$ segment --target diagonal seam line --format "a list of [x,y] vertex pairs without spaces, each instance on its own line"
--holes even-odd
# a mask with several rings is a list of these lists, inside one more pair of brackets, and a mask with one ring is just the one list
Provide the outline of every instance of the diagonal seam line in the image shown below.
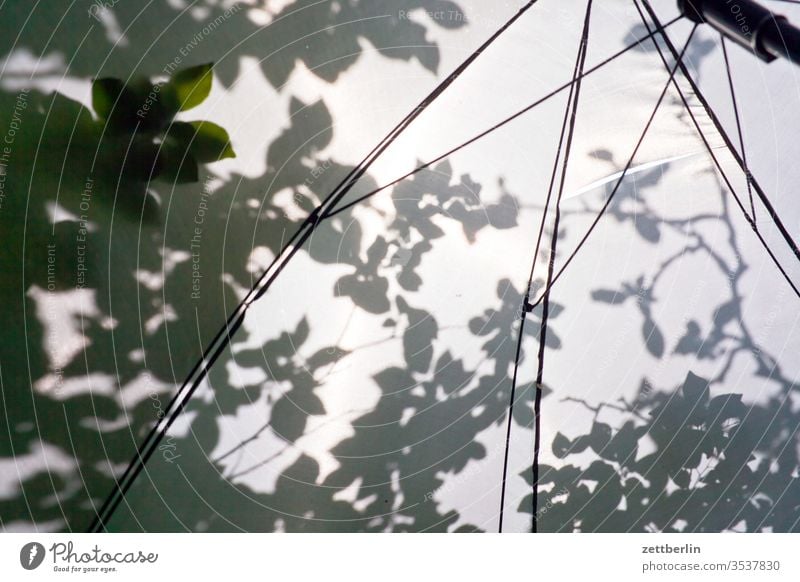
[[660,95],[648,121],[634,149],[614,187],[587,230],[575,248],[567,258],[565,262],[553,278],[550,284],[546,286],[543,293],[537,301],[530,308],[536,308],[543,300],[545,296],[561,277],[584,245],[609,207],[631,167],[634,160],[661,105],[692,38],[697,28],[695,23],[685,45],[678,56],[675,66],[671,69],[669,77]]
[[354,169],[324,201],[312,212],[312,216],[322,211],[319,217],[324,218],[358,181],[372,164],[391,144],[407,126],[444,92],[484,51],[539,0],[529,0],[520,10],[506,22],[460,64],[458,68],[441,83],[381,142],[368,156],[369,161]]
[[[733,157],[743,171],[747,172],[743,159],[736,150],[730,138],[710,105],[684,64],[681,64],[681,72],[694,94],[701,104],[720,135],[723,139]],[[750,174],[752,186],[758,197],[768,212],[771,219],[780,232],[784,240],[795,256],[800,262],[800,249],[788,231],[772,205],[766,194],[754,176]],[[676,54],[675,48],[669,37],[660,25],[658,17],[647,0],[643,0],[643,4],[654,22],[660,29],[661,36],[672,54]]]
[[[208,369],[217,359],[225,345],[230,342],[234,331],[242,324],[243,313],[255,299],[251,299],[239,304],[226,323],[212,340],[207,348],[188,375],[181,389],[172,398],[168,404],[166,410],[171,410],[182,397],[182,393],[194,376],[199,373],[201,377],[206,374]],[[140,448],[122,476],[117,482],[115,488],[101,508],[89,531],[97,531],[102,528],[100,514],[105,513],[110,503],[118,505],[120,501],[114,501],[113,498],[120,488],[120,483],[128,478],[133,464],[138,460],[145,464],[151,453],[141,454],[150,439],[155,438],[159,441],[164,435],[158,435],[159,423],[150,432]],[[639,45],[646,40],[650,39],[653,35],[647,35],[642,37],[589,70],[587,74],[596,70]],[[309,215],[301,226],[282,247],[283,251],[295,244],[303,228],[310,223],[317,224],[319,207]],[[273,261],[262,275],[256,285],[260,283],[275,266],[280,258],[280,253]],[[566,84],[541,100],[543,102],[570,85]],[[680,15],[668,22],[665,27],[669,26],[681,19]],[[506,120],[503,124],[508,122],[525,112],[525,110]],[[484,135],[480,135],[468,142],[472,143]],[[410,175],[428,166],[423,166],[408,175]],[[379,191],[397,182],[393,182],[378,190]],[[329,214],[324,218],[328,218],[339,211]],[[539,103],[534,103],[528,109],[532,108]],[[125,491],[131,485],[125,485]],[[194,391],[195,385],[189,390]],[[467,143],[459,147],[466,147]],[[487,133],[494,131],[495,127]],[[352,176],[353,171],[347,175]],[[114,513],[113,507],[110,513]],[[216,345],[222,343],[221,347]],[[142,469],[137,469],[137,473]]]
[[[630,44],[588,69],[575,81],[566,82],[549,93],[526,106],[466,141],[442,154],[424,163],[405,174],[357,198],[326,214],[321,220],[326,220],[359,204],[388,188],[393,186],[478,141],[551,99],[565,90],[571,88],[577,80],[581,80],[652,38],[657,33],[653,32],[642,36],[635,40]],[[683,17],[679,16],[674,18],[664,25],[666,29]]]
[[[219,331],[187,377],[182,387],[168,403],[167,411],[177,406],[176,415],[180,412],[209,369],[230,342],[234,333],[242,324],[245,312],[250,305],[263,294],[281,271],[285,265],[279,267],[265,285],[261,285],[289,247],[294,246],[285,260],[288,262],[311,233],[301,237],[304,228],[311,226],[311,232],[321,220],[326,219],[372,195],[398,182],[477,140],[567,88],[572,83],[568,83],[488,131],[429,163],[346,206],[327,214],[321,219],[319,215],[320,206],[307,217],[305,221],[283,246],[282,250],[262,275],[245,301],[239,304],[229,318],[225,326]],[[120,500],[114,500],[115,495],[120,493],[124,496],[125,491],[130,487],[130,483],[120,485],[124,480],[134,481],[142,468],[135,469],[136,474],[129,478],[133,465],[137,463],[144,465],[152,454],[152,450],[144,451],[150,441],[155,437],[157,445],[174,420],[171,412],[169,424],[160,431],[160,423],[154,426],[119,480],[101,508],[89,531],[98,531],[103,528],[101,514],[112,514]],[[651,38],[651,33],[640,38],[628,46],[586,72],[587,75]],[[194,375],[199,375],[185,396],[183,393]],[[678,21],[682,17],[675,17],[664,26],[668,27]],[[355,168],[345,178],[341,184],[345,183],[355,172]],[[107,510],[112,502],[115,507]]]
[[520,354],[525,322],[527,313],[524,306],[528,304],[531,282],[540,244],[553,191],[567,131],[569,126],[569,136],[567,140],[567,151],[564,166],[569,156],[574,123],[570,124],[570,108],[574,101],[576,107],[584,68],[590,11],[592,0],[588,0],[586,16],[576,57],[575,64],[566,105],[550,182],[538,234],[531,273],[524,295],[523,305],[520,311],[520,324],[516,346],[514,369],[509,400],[507,424],[501,487],[501,492],[498,531],[502,534],[505,503],[508,465],[513,414]]
[[[740,198],[713,151],[711,146],[689,106],[688,102],[680,87],[673,77],[675,87],[709,154],[745,219],[751,227],[754,233],[778,270],[798,297],[800,299],[800,291],[769,245],[764,238],[755,222],[748,214]],[[706,109],[708,115],[715,123],[719,132],[723,137],[730,153],[737,161],[744,172],[743,162],[714,115],[712,110],[705,101],[691,78],[687,69],[681,64],[682,73]],[[764,194],[753,178],[753,183],[759,196],[770,211],[770,215],[783,236],[785,241],[794,252],[796,257],[800,260],[800,253],[795,242],[791,237]],[[659,26],[657,16],[650,6],[648,0],[641,0],[656,26]],[[670,50],[674,52],[674,46],[666,33],[662,31],[662,36]],[[640,10],[640,15],[646,27],[650,28],[644,16]],[[662,62],[667,63],[659,47],[659,52]],[[633,3],[639,8],[637,0]]]
[[233,335],[243,322],[245,314],[250,305],[264,294],[307,239],[312,235],[322,216],[342,199],[357,181],[392,142],[472,64],[489,46],[539,0],[529,0],[525,5],[467,58],[460,66],[443,81],[416,107],[355,167],[345,177],[339,184],[309,215],[281,250],[245,298],[232,313],[225,325],[212,340],[208,348],[195,365],[182,386],[168,403],[166,417],[154,426],[103,504],[89,528],[90,531],[101,531],[112,514],[176,418],[181,412],[218,357],[231,341]]

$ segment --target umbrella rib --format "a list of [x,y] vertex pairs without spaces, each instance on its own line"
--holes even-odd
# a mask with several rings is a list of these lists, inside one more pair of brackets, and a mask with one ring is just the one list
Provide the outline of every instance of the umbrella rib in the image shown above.
[[[532,514],[531,529],[534,534],[538,532],[538,500],[539,464],[541,440],[541,404],[545,353],[549,313],[549,300],[550,294],[548,290],[543,297],[538,354],[538,364],[535,390],[534,417],[535,421],[534,434],[534,449],[531,469],[532,475]],[[562,199],[574,133],[580,93],[580,83],[577,83],[571,114],[569,131],[557,198],[555,206],[555,214],[551,237],[546,284],[550,283],[553,277],[557,248],[560,218],[560,204]],[[588,42],[588,29],[591,5],[591,0],[587,9],[586,22],[582,41],[583,53],[580,66],[582,71],[585,62]],[[538,252],[533,256],[528,292],[532,283]],[[528,310],[529,300],[526,296],[525,314]],[[515,361],[515,374],[519,363]],[[544,221],[543,219],[540,235],[543,231]]]
[[[686,67],[682,63],[681,68],[683,75],[701,104],[720,135],[723,139],[729,151],[743,171],[747,172],[744,162],[736,150],[730,138],[708,102]],[[767,210],[771,218],[780,232],[786,243],[792,251],[796,258],[800,261],[800,250],[781,220],[759,183],[753,175],[749,174],[752,185],[758,197]],[[678,91],[684,102],[685,107],[694,121],[695,125],[705,142],[705,137],[688,105],[682,92],[678,86]],[[659,24],[657,16],[647,0],[642,0],[644,6],[658,28]],[[667,46],[674,55],[675,52],[674,45],[665,31],[659,31]],[[712,152],[712,157],[724,178],[725,176]],[[732,193],[736,196],[735,191],[731,188]],[[706,148],[711,147],[706,142]]]
[[732,72],[729,59],[726,40],[724,36],[720,33],[720,38],[727,78],[730,90],[731,98],[735,119],[744,169],[746,175],[746,179],[751,216],[755,225],[757,220],[753,196],[751,179],[751,174],[749,170],[743,136],[743,131],[740,118],[740,114],[733,80]]
[[246,297],[237,307],[213,339],[167,406],[165,417],[154,425],[97,513],[90,527],[89,531],[102,531],[108,521],[174,421],[184,408],[217,359],[232,340],[233,335],[239,328],[250,305],[264,294],[327,214],[352,188],[375,161],[417,117],[429,106],[498,38],[531,8],[539,0],[528,0],[519,10],[474,51],[446,78],[396,125],[343,179],[306,218],[297,230],[284,245],[270,265],[262,274]]
[[[539,227],[531,268],[520,314],[520,321],[515,354],[514,367],[507,416],[507,423],[502,476],[498,531],[502,534],[511,434],[519,363],[527,312],[525,308],[529,302],[531,285],[542,239],[548,211],[556,181],[560,161],[566,138],[566,147],[563,165],[563,170],[565,174],[574,131],[574,124],[581,82],[583,76],[592,0],[588,0],[586,14],[575,62],[570,89],[566,105],[544,209]],[[557,231],[558,219],[558,207],[563,191],[563,174],[556,204],[556,217],[555,228]],[[533,528],[535,531],[535,515],[537,503],[535,486],[534,484],[533,506],[534,524]],[[536,422],[535,433],[538,441],[538,411],[535,415]],[[542,330],[546,329],[546,316],[543,316]],[[534,451],[534,465],[537,464],[538,455]],[[540,401],[537,389],[537,401]],[[537,469],[533,469],[534,475]]]
[[669,77],[643,130],[631,154],[611,192],[591,223],[589,227],[552,280],[545,288],[543,293],[530,308],[536,308],[542,301],[544,297],[558,281],[582,248],[606,212],[627,175],[661,105],[677,70],[682,61],[691,40],[697,28],[695,23],[683,48],[678,56],[676,63],[670,71]]
[[[765,240],[753,218],[749,216],[739,196],[722,167],[688,103],[679,85],[672,76],[672,80],[680,98],[711,158],[743,215],[763,247],[779,271],[797,296],[800,298],[800,291],[778,259],[771,247]],[[723,138],[729,151],[743,171],[747,172],[745,165],[708,103],[704,98],[683,64],[681,64],[681,72],[702,104],[709,117],[714,123],[718,131]],[[800,250],[787,230],[756,180],[752,176],[752,183],[760,199],[767,209],[773,221],[796,258],[800,261]],[[660,28],[658,18],[647,0],[642,0],[642,4],[648,12],[656,27]],[[665,32],[660,33],[670,51],[674,53],[675,49],[673,44]],[[649,29],[649,25],[640,10],[640,15],[645,26]],[[658,50],[661,59],[666,66],[666,60],[659,47]],[[638,10],[639,8],[637,0],[633,0]]]

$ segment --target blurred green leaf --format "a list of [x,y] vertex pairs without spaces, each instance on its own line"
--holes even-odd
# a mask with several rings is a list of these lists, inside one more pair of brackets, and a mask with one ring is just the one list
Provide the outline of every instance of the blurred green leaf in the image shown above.
[[126,87],[126,92],[130,92],[132,100],[135,104],[136,112],[140,129],[161,130],[168,125],[179,109],[178,97],[174,89],[166,83],[152,83],[147,79],[138,79]]
[[102,119],[108,119],[118,102],[125,88],[124,84],[121,80],[113,78],[95,79],[92,83],[92,106],[96,114]]
[[174,90],[177,97],[177,101],[179,105],[178,110],[185,111],[197,106],[205,100],[210,92],[212,84],[212,63],[207,63],[186,69],[175,74],[168,84],[169,89]]
[[199,179],[198,167],[196,158],[181,145],[173,141],[165,141],[162,145],[158,158],[159,178],[177,184],[197,182]]
[[208,163],[228,158],[232,158],[236,157],[235,151],[233,150],[228,133],[225,129],[211,122],[205,121],[196,121],[189,124],[194,130],[194,135],[189,149],[198,161],[202,163]]

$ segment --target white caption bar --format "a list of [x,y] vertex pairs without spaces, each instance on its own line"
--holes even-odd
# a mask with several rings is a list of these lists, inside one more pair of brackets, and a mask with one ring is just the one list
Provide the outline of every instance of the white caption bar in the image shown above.
[[110,534],[104,535],[0,534],[0,580],[92,579],[121,581],[164,580],[185,580],[190,576],[202,576],[202,581],[224,576],[224,582],[254,580],[345,580],[349,582],[408,581],[411,576],[428,580],[564,579],[583,577],[621,582],[629,580],[800,580],[800,558],[796,549],[800,538],[781,534],[691,534],[685,535],[625,534],[612,535],[488,534],[459,535],[313,534]]

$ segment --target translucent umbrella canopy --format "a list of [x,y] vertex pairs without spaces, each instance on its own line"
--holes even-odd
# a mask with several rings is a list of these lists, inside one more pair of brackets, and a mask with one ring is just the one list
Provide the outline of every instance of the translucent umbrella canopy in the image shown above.
[[[15,103],[27,103],[6,172],[4,229],[19,248],[4,293],[10,321],[1,353],[4,418],[0,519],[7,530],[212,531],[788,531],[800,529],[797,377],[800,214],[791,200],[796,179],[799,79],[789,62],[767,63],[680,15],[673,1],[540,0],[536,2],[318,2],[81,7],[35,7],[5,47],[2,87],[11,130]],[[153,177],[138,190],[122,177],[109,186],[72,158],[81,116],[91,115],[91,78],[163,74],[167,67],[214,61],[211,97],[178,119],[207,119],[227,129],[237,157],[204,167],[193,185]],[[79,236],[58,234],[75,221],[89,233],[84,285],[49,285],[47,261],[59,266],[81,248]],[[769,2],[770,7],[800,21],[794,2]]]

